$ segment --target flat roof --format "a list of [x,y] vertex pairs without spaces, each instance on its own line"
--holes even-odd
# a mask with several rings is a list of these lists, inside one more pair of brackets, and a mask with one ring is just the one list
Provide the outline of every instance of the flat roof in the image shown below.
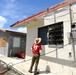
[[7,32],[15,34],[26,35],[26,33],[15,31],[6,29],[0,28],[0,31],[5,32]]
[[18,21],[10,26],[10,27],[14,27],[12,28],[22,26],[22,24],[27,22],[33,19],[35,19],[43,15],[53,11],[63,7],[71,4],[75,2],[76,2],[76,0],[67,0],[69,1],[65,1],[52,7],[48,8],[47,9],[40,12],[25,19],[20,21]]

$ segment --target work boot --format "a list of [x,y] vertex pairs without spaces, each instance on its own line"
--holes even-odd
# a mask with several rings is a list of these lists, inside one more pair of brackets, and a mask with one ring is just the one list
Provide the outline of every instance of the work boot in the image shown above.
[[37,75],[40,73],[38,72],[35,74],[34,72],[34,75]]
[[28,72],[33,73],[30,69]]
[[38,72],[35,74],[39,74],[39,72]]

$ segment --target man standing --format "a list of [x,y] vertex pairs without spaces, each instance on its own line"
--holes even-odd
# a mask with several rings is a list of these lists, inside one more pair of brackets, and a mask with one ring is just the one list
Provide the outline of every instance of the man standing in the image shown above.
[[33,55],[31,65],[29,71],[31,73],[32,73],[32,69],[35,63],[34,74],[35,75],[39,74],[39,72],[37,72],[38,65],[40,56],[41,54],[42,48],[40,44],[41,40],[41,38],[36,38],[34,43],[32,45],[32,53]]

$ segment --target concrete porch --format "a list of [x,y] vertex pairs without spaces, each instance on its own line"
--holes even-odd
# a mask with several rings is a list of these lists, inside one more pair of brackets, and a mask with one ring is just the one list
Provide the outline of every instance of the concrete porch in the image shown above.
[[[13,68],[15,68],[16,69],[24,75],[33,75],[33,73],[29,73],[28,71],[31,63],[31,57],[27,56],[26,55],[26,59],[19,59],[11,58],[1,55],[0,56],[0,60],[1,60],[8,64],[11,63],[13,64]],[[47,71],[44,67],[45,65],[44,66],[44,61],[40,59],[40,63],[38,69],[40,73],[39,75],[56,75],[52,73]],[[46,64],[47,66],[47,63]]]

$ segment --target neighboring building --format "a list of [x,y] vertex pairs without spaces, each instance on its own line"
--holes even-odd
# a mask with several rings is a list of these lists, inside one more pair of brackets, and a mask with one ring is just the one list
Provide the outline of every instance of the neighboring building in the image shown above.
[[[32,52],[31,54],[31,46],[34,41],[34,40],[36,37],[40,37],[42,38],[42,42],[41,42],[43,49],[43,55],[42,60],[43,58],[45,62],[44,63],[45,65],[44,66],[45,70],[48,64],[49,67],[51,72],[57,75],[76,75],[76,30],[75,26],[76,26],[75,24],[76,20],[76,3],[75,5],[76,0],[72,0],[68,2],[63,2],[53,7],[49,8],[48,9],[43,11],[39,13],[29,17],[12,25],[10,26],[14,28],[14,27],[25,26],[26,24],[27,28],[27,34],[26,51],[26,55],[31,56]],[[73,33],[73,39],[71,35],[71,34]],[[48,67],[47,70],[49,70]]]
[[26,33],[19,32],[15,31],[8,30],[0,29],[0,54],[4,54],[3,55],[11,57],[12,56],[13,58],[17,51],[18,52],[20,50],[21,50],[25,51],[26,47]]

